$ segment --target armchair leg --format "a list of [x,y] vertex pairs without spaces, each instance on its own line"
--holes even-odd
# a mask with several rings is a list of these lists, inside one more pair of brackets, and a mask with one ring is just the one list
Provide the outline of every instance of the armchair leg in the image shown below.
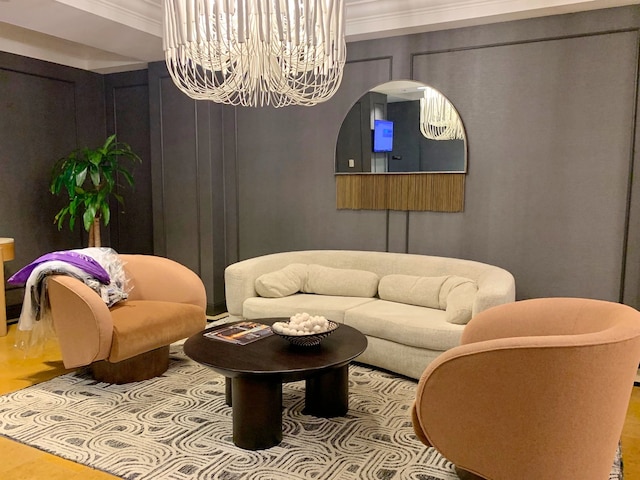
[[91,365],[94,378],[101,382],[108,383],[121,384],[146,380],[160,375],[168,369],[169,361],[169,345],[159,348],[116,363],[112,363],[105,360],[96,362]]
[[460,480],[487,480],[482,477],[479,476],[455,466],[455,471]]

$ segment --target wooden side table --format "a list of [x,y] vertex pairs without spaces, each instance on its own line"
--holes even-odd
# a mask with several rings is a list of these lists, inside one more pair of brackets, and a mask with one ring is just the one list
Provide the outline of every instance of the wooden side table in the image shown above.
[[14,246],[14,238],[6,238],[0,237],[0,336],[7,336],[7,330],[6,306],[5,291],[4,268],[3,262],[6,261],[13,260],[15,255]]

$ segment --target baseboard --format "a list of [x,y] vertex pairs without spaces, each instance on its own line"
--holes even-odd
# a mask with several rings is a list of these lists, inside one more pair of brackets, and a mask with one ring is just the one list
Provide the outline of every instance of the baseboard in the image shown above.
[[206,312],[208,316],[209,315],[213,316],[221,314],[227,312],[226,303],[227,302],[219,302],[221,303],[211,304],[207,304]]
[[13,305],[7,305],[6,310],[6,314],[7,322],[8,324],[17,323],[21,312],[22,304],[15,304]]

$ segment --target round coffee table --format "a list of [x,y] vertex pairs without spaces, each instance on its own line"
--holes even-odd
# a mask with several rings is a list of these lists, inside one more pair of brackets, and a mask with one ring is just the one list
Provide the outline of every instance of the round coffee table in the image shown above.
[[[348,364],[367,348],[367,339],[360,331],[341,324],[335,332],[315,347],[297,347],[275,334],[246,345],[238,345],[206,337],[205,333],[220,327],[213,327],[190,337],[184,344],[185,354],[194,360],[213,369],[226,377],[226,402],[233,407],[233,441],[236,446],[250,450],[266,449],[276,445],[282,440],[282,383],[305,380],[305,414],[322,417],[344,416],[348,410]],[[281,318],[251,320],[260,323],[270,325],[276,321],[288,321]]]

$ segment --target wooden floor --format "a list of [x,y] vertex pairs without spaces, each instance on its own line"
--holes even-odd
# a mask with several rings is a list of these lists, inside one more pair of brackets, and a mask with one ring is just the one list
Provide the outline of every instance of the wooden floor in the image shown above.
[[[0,479],[23,480],[96,480],[117,479],[117,477],[74,463],[7,439],[0,436]],[[7,337],[0,337],[0,394],[5,394],[48,379],[67,372],[62,365],[60,353],[56,345],[53,341],[45,347],[41,355],[36,358],[27,359],[13,347],[15,335],[15,325],[11,325]],[[625,480],[640,479],[640,387],[634,387],[622,438],[622,444]]]

